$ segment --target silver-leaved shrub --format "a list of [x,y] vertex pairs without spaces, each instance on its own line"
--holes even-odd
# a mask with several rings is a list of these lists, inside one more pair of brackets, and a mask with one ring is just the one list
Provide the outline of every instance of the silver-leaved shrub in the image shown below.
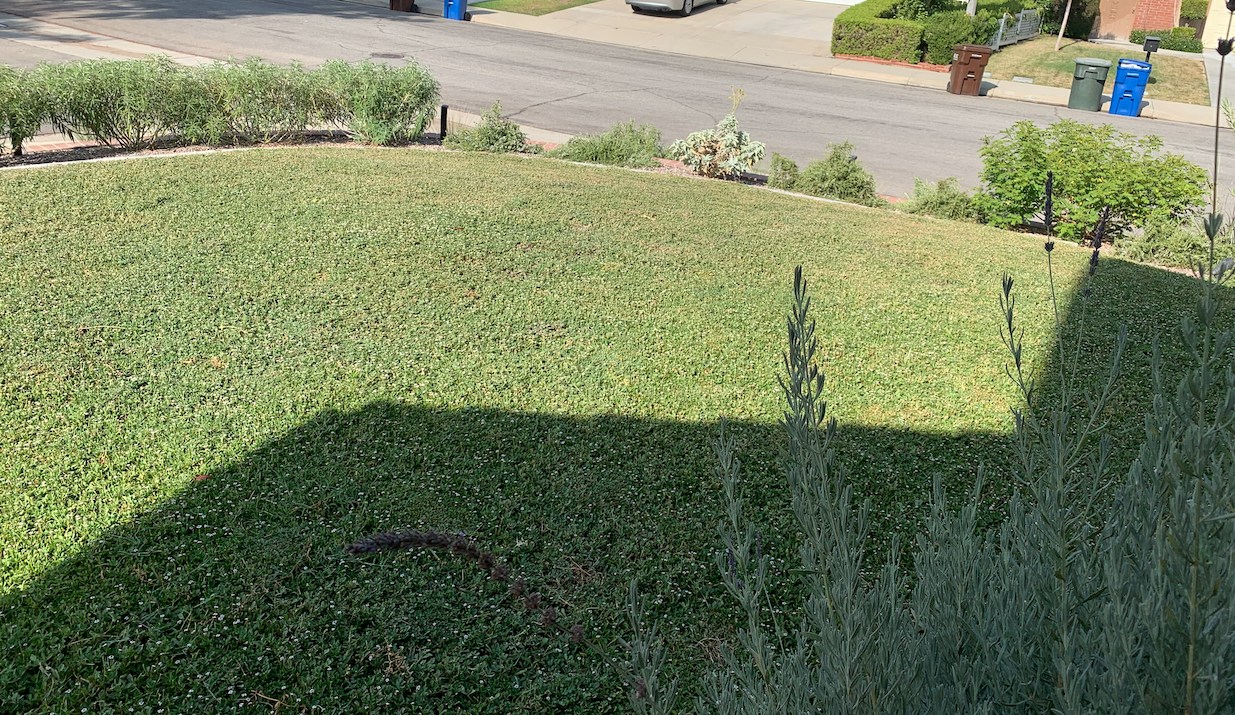
[[675,141],[667,150],[668,157],[682,162],[694,172],[706,177],[728,179],[736,178],[762,160],[765,152],[765,144],[751,140],[749,134],[739,129],[736,117],[731,113],[721,120],[716,128],[692,133],[684,140]]
[[[1103,416],[1115,393],[1127,331],[1119,333],[1103,383],[1083,390],[1066,369],[1057,398],[1045,404],[1023,362],[1010,277],[1002,284],[1003,336],[1011,355],[1008,371],[1020,390],[1024,405],[1014,411],[1016,459],[1006,466],[1020,485],[1002,524],[985,530],[977,522],[982,476],[957,511],[937,481],[927,527],[914,546],[914,579],[907,579],[895,540],[881,567],[873,569],[867,505],[858,506],[833,449],[837,429],[823,399],[824,376],[815,363],[817,343],[806,283],[797,271],[783,382],[787,444],[783,461],[802,558],[796,569],[806,595],[799,623],[778,622],[768,608],[783,596],[768,593],[770,563],[744,510],[734,443],[723,426],[717,445],[718,471],[727,502],[717,563],[725,586],[742,610],[735,645],[705,682],[694,711],[727,715],[777,713],[867,713],[959,715],[973,713],[1215,714],[1235,711],[1235,333],[1217,327],[1215,290],[1231,266],[1226,261],[1204,285],[1195,316],[1183,320],[1178,334],[1192,360],[1182,381],[1167,385],[1158,343],[1152,347],[1155,396],[1139,455],[1126,474],[1113,473]],[[632,684],[632,700],[640,713],[673,713],[676,689],[647,668],[660,659],[658,645],[643,631],[631,643],[643,672]]]

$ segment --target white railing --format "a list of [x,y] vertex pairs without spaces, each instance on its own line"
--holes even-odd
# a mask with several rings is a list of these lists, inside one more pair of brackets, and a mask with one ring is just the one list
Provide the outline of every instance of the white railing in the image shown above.
[[1021,11],[1016,15],[1005,14],[1000,20],[999,28],[990,43],[992,50],[996,51],[1005,46],[1015,44],[1021,41],[1037,37],[1041,29],[1042,19],[1039,11],[1035,9]]

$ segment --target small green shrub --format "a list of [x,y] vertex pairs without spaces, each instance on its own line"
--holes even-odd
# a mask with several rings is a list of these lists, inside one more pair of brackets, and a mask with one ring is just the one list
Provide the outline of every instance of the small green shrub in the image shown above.
[[183,67],[161,55],[138,60],[92,60],[53,65],[45,64],[28,73],[0,66],[0,136],[7,135],[15,150],[47,120],[69,136],[83,136],[127,148],[147,147],[159,136],[175,136],[179,142],[217,144],[228,140],[271,141],[299,138],[311,127],[336,125],[346,127],[357,139],[381,145],[417,139],[431,120],[439,97],[439,85],[424,68],[412,62],[395,69],[382,64],[329,61],[316,71],[306,71],[299,63],[281,67],[251,57],[243,62],[220,62],[198,67]]
[[1043,0],[985,0],[979,3],[979,12],[988,12],[997,20],[1005,14],[1015,15],[1023,10],[1034,9],[1044,11],[1048,4]]
[[[1068,16],[1068,23],[1064,34],[1067,38],[1086,40],[1090,37],[1099,14],[1099,0],[1073,0],[1071,10]],[[1053,35],[1058,34],[1066,9],[1068,0],[1053,0],[1041,29],[1044,34]]]
[[593,136],[576,136],[563,145],[549,152],[549,156],[566,160],[637,168],[657,166],[656,158],[665,152],[661,144],[661,132],[653,126],[637,125],[633,121],[616,125],[604,133]]
[[736,178],[763,159],[766,145],[751,140],[748,133],[739,130],[735,115],[731,113],[721,120],[716,128],[693,133],[685,139],[674,142],[666,152],[669,158],[679,160],[696,173],[711,178]]
[[63,64],[44,64],[35,69],[29,82],[41,88],[48,102],[48,115],[53,125],[70,137],[82,136],[129,149],[148,147],[160,136],[175,130],[178,120],[172,100],[176,95],[177,75],[183,70],[164,56],[138,60],[87,60]]
[[341,60],[330,60],[319,69],[324,84],[334,100],[330,118],[345,126],[355,138],[368,143],[384,145],[413,141],[420,138],[434,116],[440,95],[440,85],[424,68],[412,61],[400,67],[390,67],[383,63],[377,64],[367,61],[352,64]]
[[1116,238],[1134,227],[1143,227],[1152,216],[1181,221],[1203,203],[1207,181],[1204,169],[1175,154],[1158,154],[1163,142],[1156,136],[1140,137],[1118,131],[1111,125],[1091,125],[1065,119],[1043,128],[1029,121],[1018,122],[995,138],[986,137],[980,151],[984,165],[978,205],[994,226],[1013,226],[1025,223],[1043,208],[1043,189],[1048,171],[1054,173],[1054,208],[1057,235],[1079,241],[1098,221],[1099,214],[1105,206],[1112,210],[1106,232]]
[[803,169],[794,184],[794,190],[802,193],[871,206],[881,205],[885,202],[877,195],[875,179],[852,154],[854,147],[849,141],[838,144],[829,144],[824,159],[812,162]]
[[841,12],[834,21],[831,48],[833,53],[897,60],[915,64],[921,61],[924,28],[920,22],[895,18],[898,0],[866,0]]
[[308,72],[298,63],[285,66],[266,63],[255,56],[240,62],[215,63],[199,69],[199,90],[204,93],[200,107],[206,113],[194,120],[223,136],[241,137],[254,142],[280,141],[299,136],[310,126],[320,123],[333,123],[339,119],[338,105],[326,90],[321,72]]
[[771,166],[767,181],[769,187],[790,191],[795,190],[795,186],[799,176],[799,167],[794,161],[777,153],[773,153],[771,161]]
[[[1208,239],[1203,230],[1191,220],[1181,222],[1157,216],[1148,219],[1142,233],[1128,235],[1115,243],[1115,248],[1120,255],[1137,261],[1175,267],[1190,267],[1200,261],[1208,259],[1209,245]],[[1229,245],[1224,251],[1220,246],[1221,255],[1226,255],[1232,251]]]
[[923,36],[926,49],[923,59],[929,63],[939,65],[951,64],[953,53],[953,46],[960,44],[987,44],[997,31],[999,22],[986,12],[981,10],[975,17],[969,17],[963,10],[932,15],[923,20],[924,28]]
[[495,153],[514,153],[527,151],[528,146],[526,137],[518,125],[514,121],[501,117],[501,104],[498,100],[483,114],[479,123],[476,127],[460,129],[448,135],[444,142],[445,146],[466,151],[479,151]]
[[915,178],[914,192],[907,201],[898,204],[896,208],[907,213],[927,215],[937,218],[975,222],[980,221],[981,215],[973,195],[961,189],[957,178],[951,177],[930,184]]
[[1204,47],[1203,42],[1195,37],[1196,29],[1192,27],[1177,27],[1172,29],[1160,30],[1134,30],[1131,34],[1130,41],[1136,44],[1143,44],[1146,36],[1155,36],[1161,39],[1161,49],[1198,53],[1203,52]]
[[1209,0],[1182,0],[1181,4],[1180,15],[1180,20],[1203,20],[1207,18],[1209,6]]
[[22,152],[22,144],[36,134],[43,122],[49,118],[49,109],[44,89],[38,82],[33,81],[29,72],[0,65],[0,142],[7,137],[11,151],[19,156]]

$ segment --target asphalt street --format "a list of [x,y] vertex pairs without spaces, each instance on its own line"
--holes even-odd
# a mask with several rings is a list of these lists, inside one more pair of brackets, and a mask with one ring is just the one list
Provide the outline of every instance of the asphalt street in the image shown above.
[[[1061,117],[1114,124],[1124,131],[1161,136],[1167,149],[1209,166],[1214,131],[1201,126],[1105,115],[992,98],[957,97],[937,91],[655,52],[408,14],[336,0],[195,0],[181,3],[167,0],[4,0],[3,11],[169,49],[221,59],[256,55],[272,61],[314,64],[333,57],[356,61],[377,54],[402,53],[427,65],[442,84],[445,103],[477,112],[500,98],[505,113],[523,123],[569,133],[598,132],[629,118],[658,126],[669,140],[713,124],[729,110],[731,87],[743,88],[748,94],[738,113],[743,127],[772,150],[801,161],[820,156],[829,142],[852,141],[862,162],[876,175],[881,194],[902,195],[912,190],[915,176],[931,181],[954,175],[971,187],[979,181],[981,140],[1024,118],[1047,124]],[[13,42],[0,42],[0,63],[27,65],[60,58]],[[1221,184],[1235,185],[1235,139],[1228,130]]]

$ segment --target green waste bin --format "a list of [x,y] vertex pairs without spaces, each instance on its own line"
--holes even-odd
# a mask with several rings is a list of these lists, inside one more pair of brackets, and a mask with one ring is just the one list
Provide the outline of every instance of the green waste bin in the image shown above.
[[1101,110],[1103,88],[1111,67],[1111,61],[1093,58],[1076,58],[1075,63],[1074,75],[1067,107],[1071,108],[1096,112]]

